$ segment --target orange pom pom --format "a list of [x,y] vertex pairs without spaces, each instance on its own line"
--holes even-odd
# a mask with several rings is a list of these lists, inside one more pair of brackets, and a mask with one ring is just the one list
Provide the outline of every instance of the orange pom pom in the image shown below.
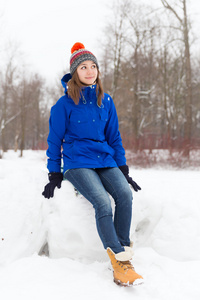
[[82,43],[76,42],[78,43],[75,43],[71,49],[71,54],[72,54],[76,51],[80,50],[81,49],[85,49],[85,47]]

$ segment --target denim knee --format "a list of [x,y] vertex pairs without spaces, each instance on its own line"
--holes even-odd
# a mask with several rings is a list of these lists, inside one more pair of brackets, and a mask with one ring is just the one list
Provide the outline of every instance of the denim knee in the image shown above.
[[93,204],[93,206],[95,210],[95,215],[97,219],[99,219],[106,216],[113,216],[112,210],[111,203],[108,203],[108,201],[102,202],[104,201]]
[[129,186],[130,185],[127,185],[125,186],[119,191],[117,195],[117,199],[123,200],[123,203],[127,203],[125,204],[132,206],[132,202],[133,198],[132,192]]

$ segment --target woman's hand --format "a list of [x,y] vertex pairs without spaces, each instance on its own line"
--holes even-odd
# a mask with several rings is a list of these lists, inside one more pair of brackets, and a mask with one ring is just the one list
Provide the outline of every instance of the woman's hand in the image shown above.
[[62,173],[58,173],[54,172],[56,173],[49,173],[49,180],[50,182],[46,185],[42,194],[44,197],[49,199],[50,198],[54,196],[54,191],[56,187],[59,188],[61,188],[61,183],[63,179],[63,175]]
[[138,192],[138,190],[141,190],[141,187],[134,181],[133,180],[129,175],[129,167],[126,165],[122,165],[124,166],[119,166],[119,168],[122,172],[127,180],[128,183],[131,184],[131,185],[136,192]]

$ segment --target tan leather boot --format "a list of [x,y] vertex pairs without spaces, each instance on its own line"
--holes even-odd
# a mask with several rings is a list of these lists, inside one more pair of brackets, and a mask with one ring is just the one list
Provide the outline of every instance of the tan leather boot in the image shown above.
[[[114,282],[119,285],[125,286],[129,286],[136,285],[143,283],[143,277],[135,272],[134,268],[129,260],[125,260],[127,255],[128,258],[129,253],[125,252],[122,252],[115,255],[115,253],[109,248],[107,248],[107,252],[111,261],[111,262],[113,269]],[[122,257],[122,260],[119,260],[119,256],[120,257]],[[117,257],[118,259],[116,259],[116,255]]]

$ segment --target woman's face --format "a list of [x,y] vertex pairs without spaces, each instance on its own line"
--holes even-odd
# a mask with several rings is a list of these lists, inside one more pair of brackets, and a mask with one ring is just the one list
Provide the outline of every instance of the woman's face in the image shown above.
[[92,61],[84,61],[84,62],[80,64],[77,68],[77,71],[79,79],[83,84],[88,85],[93,85],[97,78],[98,72],[96,64]]

